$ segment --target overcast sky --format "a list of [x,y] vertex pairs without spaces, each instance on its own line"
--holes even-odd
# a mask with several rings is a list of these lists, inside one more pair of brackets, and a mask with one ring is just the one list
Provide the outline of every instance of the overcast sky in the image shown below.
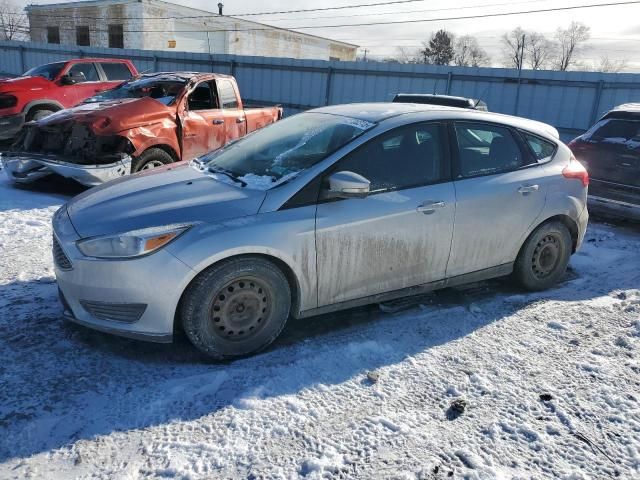
[[[502,60],[500,38],[503,33],[518,26],[543,33],[551,39],[558,27],[565,27],[573,21],[582,22],[591,27],[592,38],[582,56],[585,63],[598,63],[601,57],[606,55],[613,60],[627,60],[628,66],[627,71],[640,71],[640,56],[636,53],[640,44],[640,4],[600,7],[557,12],[514,15],[501,17],[405,24],[352,27],[304,29],[305,32],[358,44],[373,57],[393,56],[399,45],[415,49],[436,30],[443,28],[459,35],[468,34],[476,36],[479,42],[489,53],[495,66],[500,65]],[[501,12],[511,12],[587,4],[608,3],[616,0],[476,0],[423,0],[409,3],[318,12],[253,16],[245,18],[286,28],[329,25],[345,23],[363,23],[465,16]],[[228,15],[297,9],[313,8],[381,2],[383,0],[292,0],[224,0],[224,13]],[[217,12],[217,1],[193,0],[174,0],[174,3]],[[23,3],[59,3],[54,1],[41,0]]]

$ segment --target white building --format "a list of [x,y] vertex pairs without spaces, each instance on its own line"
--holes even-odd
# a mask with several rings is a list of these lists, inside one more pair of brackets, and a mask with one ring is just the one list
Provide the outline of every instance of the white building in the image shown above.
[[87,1],[27,6],[26,10],[30,25],[31,40],[35,42],[118,48],[177,51],[220,54],[228,54],[330,60],[356,60],[356,45],[245,20],[182,6],[159,0],[91,0]]

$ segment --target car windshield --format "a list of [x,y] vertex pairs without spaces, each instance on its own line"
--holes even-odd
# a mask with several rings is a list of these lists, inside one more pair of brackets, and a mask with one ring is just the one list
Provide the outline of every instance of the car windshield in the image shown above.
[[83,103],[94,103],[120,99],[150,97],[166,105],[172,104],[176,97],[186,84],[186,80],[178,79],[143,78],[123,83],[114,89],[103,92],[88,99]]
[[201,157],[197,162],[200,168],[216,173],[222,173],[245,186],[265,190],[283,182],[319,162],[369,129],[373,127],[373,123],[348,117],[319,113],[302,113],[278,122],[255,132],[217,151]]
[[58,75],[64,66],[66,62],[57,62],[36,67],[29,70],[22,75],[23,77],[32,76],[39,76],[45,78],[49,80],[54,80]]

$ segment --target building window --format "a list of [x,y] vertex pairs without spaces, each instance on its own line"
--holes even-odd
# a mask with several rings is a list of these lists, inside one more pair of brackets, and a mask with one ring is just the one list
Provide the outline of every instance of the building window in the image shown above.
[[47,42],[51,44],[60,44],[60,34],[59,27],[55,26],[51,26],[47,27]]
[[79,46],[90,46],[90,35],[88,26],[76,26],[76,44]]
[[109,48],[124,48],[123,25],[119,24],[120,25],[108,25],[109,44]]

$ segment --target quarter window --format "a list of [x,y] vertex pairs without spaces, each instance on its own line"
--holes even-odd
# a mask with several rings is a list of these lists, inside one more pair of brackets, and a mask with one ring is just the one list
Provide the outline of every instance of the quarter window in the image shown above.
[[95,65],[92,63],[80,63],[72,66],[68,73],[72,76],[84,76],[84,79],[80,80],[81,83],[85,81],[90,82],[99,80],[98,74]]
[[525,140],[531,149],[536,159],[539,163],[550,161],[556,150],[556,145],[539,137],[527,133],[523,133]]
[[460,123],[455,126],[456,135],[459,149],[460,177],[469,177],[494,174],[519,168],[523,163],[523,155],[513,135],[509,129],[493,125],[469,123]]
[[233,109],[238,108],[238,103],[236,94],[235,90],[230,82],[226,80],[222,80],[218,82],[218,88],[220,100],[223,108],[228,109]]
[[371,192],[404,189],[438,182],[444,178],[442,165],[443,161],[443,148],[444,144],[441,125],[436,124],[415,124],[397,129],[382,135],[370,141],[339,162],[337,169],[355,172],[367,178],[371,183]]

